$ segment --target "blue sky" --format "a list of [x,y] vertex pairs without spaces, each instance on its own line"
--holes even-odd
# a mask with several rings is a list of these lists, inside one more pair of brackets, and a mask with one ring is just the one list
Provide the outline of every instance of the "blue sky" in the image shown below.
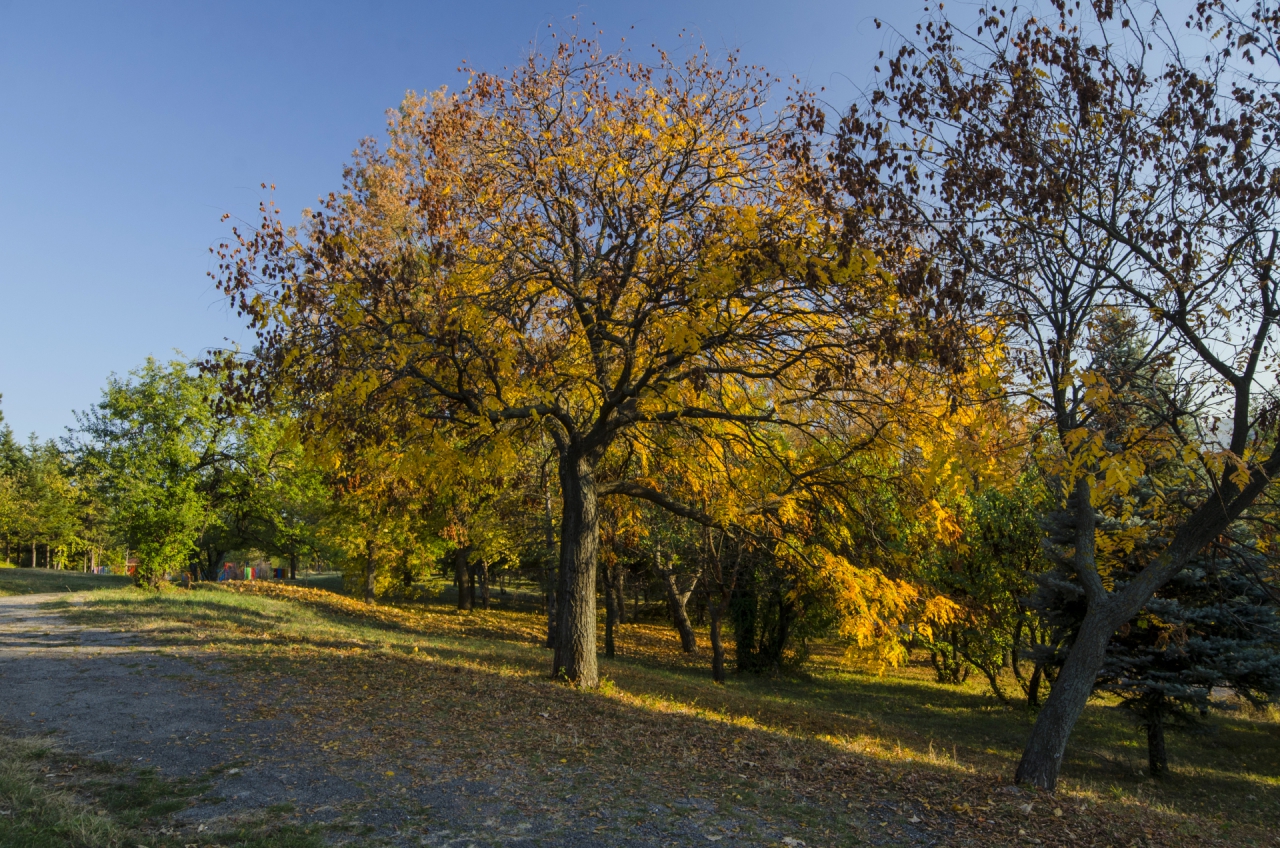
[[276,184],[276,202],[289,219],[339,183],[341,167],[360,138],[381,133],[386,111],[407,91],[458,85],[459,61],[492,71],[514,63],[573,14],[604,29],[605,43],[678,45],[682,28],[716,48],[740,48],[746,60],[829,89],[832,102],[843,103],[869,79],[874,58],[887,36],[872,24],[877,15],[906,28],[921,16],[924,2],[726,2],[507,2],[71,3],[0,1],[0,390],[5,418],[20,435],[59,436],[73,421],[72,411],[93,405],[109,373],[125,373],[150,355],[166,358],[248,338],[211,286],[209,247],[226,232],[222,213],[253,219],[263,182]]

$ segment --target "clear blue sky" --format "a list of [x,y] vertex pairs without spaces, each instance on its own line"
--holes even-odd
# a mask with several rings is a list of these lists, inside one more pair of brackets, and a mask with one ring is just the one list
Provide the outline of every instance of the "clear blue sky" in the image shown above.
[[886,34],[873,26],[876,15],[907,28],[922,16],[923,0],[900,2],[725,0],[575,3],[568,0],[516,2],[243,2],[69,3],[0,1],[0,388],[6,420],[18,433],[54,437],[73,423],[72,411],[93,405],[109,373],[123,374],[151,355],[168,359],[176,348],[189,356],[246,335],[211,286],[209,246],[226,233],[222,212],[252,219],[264,182],[277,184],[276,199],[288,218],[339,184],[341,167],[360,138],[381,133],[385,111],[409,91],[457,85],[460,60],[494,71],[520,60],[551,23],[561,28],[572,14],[603,27],[605,43],[676,45],[682,28],[717,48],[741,48],[745,60],[829,89],[833,103],[847,101],[857,84],[865,84]]

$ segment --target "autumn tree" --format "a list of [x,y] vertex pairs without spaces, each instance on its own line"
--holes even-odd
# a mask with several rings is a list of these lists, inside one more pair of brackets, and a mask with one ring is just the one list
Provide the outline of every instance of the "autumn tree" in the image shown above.
[[871,380],[873,366],[887,368],[904,349],[893,344],[905,295],[867,252],[833,244],[822,213],[797,186],[812,175],[784,155],[787,116],[765,115],[770,80],[730,54],[718,64],[701,48],[682,62],[660,52],[651,64],[628,53],[606,54],[592,42],[569,37],[532,56],[507,77],[475,72],[459,94],[409,95],[391,115],[385,146],[366,141],[345,173],[345,184],[293,231],[267,206],[260,228],[241,231],[221,251],[217,282],[259,334],[249,388],[262,400],[283,389],[301,405],[300,418],[313,433],[339,429],[374,440],[386,431],[423,446],[444,438],[532,445],[546,434],[556,450],[561,513],[554,672],[585,686],[597,683],[595,621],[600,497],[642,498],[692,520],[727,525],[730,515],[708,516],[633,478],[601,480],[596,472],[609,450],[644,450],[648,436],[671,427],[732,426],[740,451],[769,454],[782,471],[760,482],[749,499],[723,508],[759,513],[805,485],[810,469],[787,473],[789,455],[771,453],[782,430],[798,445],[831,433],[833,456],[873,438],[897,388],[891,369]]
[[[1280,22],[1271,6],[1203,2],[1178,26],[1151,4],[1053,2],[1038,15],[1005,7],[985,6],[972,30],[935,16],[885,62],[883,84],[842,119],[834,162],[838,185],[852,203],[878,214],[850,216],[852,235],[863,240],[877,227],[899,233],[928,260],[923,272],[984,293],[1021,369],[1017,387],[1042,433],[1046,478],[1070,518],[1071,539],[1064,546],[1088,608],[1026,748],[1016,777],[1041,787],[1054,788],[1067,742],[1104,662],[1108,641],[1189,561],[1249,510],[1279,471],[1273,377],[1277,310],[1274,259],[1280,233],[1280,181],[1276,181],[1279,105],[1274,95]],[[1135,541],[1119,531],[1136,480],[1173,454],[1197,469],[1183,488],[1158,491],[1160,545],[1143,567],[1122,584],[1111,580],[1107,556]],[[1132,323],[1136,362],[1164,364],[1165,384],[1141,387],[1109,374],[1090,339],[1117,313]],[[1115,427],[1118,415],[1135,426]]]

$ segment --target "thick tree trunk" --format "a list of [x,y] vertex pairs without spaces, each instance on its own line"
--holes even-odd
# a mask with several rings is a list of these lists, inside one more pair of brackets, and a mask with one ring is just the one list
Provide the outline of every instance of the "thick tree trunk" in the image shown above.
[[1107,646],[1114,628],[1101,611],[1089,610],[1059,675],[1036,721],[1016,773],[1016,782],[1030,784],[1052,791],[1055,787],[1068,739],[1092,692],[1097,674],[1103,664]]
[[457,609],[462,610],[470,610],[472,607],[468,584],[469,571],[467,562],[469,555],[469,547],[458,547],[454,553],[454,562],[455,578],[458,588],[458,594]]
[[1149,772],[1152,778],[1161,778],[1167,774],[1167,760],[1165,744],[1163,712],[1157,708],[1152,715],[1148,717],[1147,732]]
[[687,612],[687,602],[692,593],[692,588],[686,592],[681,592],[677,583],[674,571],[669,568],[663,568],[659,565],[667,592],[669,605],[674,626],[680,637],[682,649],[685,653],[696,653],[697,646],[695,633]]
[[297,578],[297,571],[298,557],[296,552],[291,552],[289,559],[289,579],[294,582]]
[[712,653],[712,676],[715,683],[722,684],[726,682],[725,671],[725,658],[721,632],[722,611],[727,604],[727,599],[723,597],[719,599],[712,599],[709,604],[710,632],[710,638]]
[[364,569],[364,583],[363,592],[365,602],[372,603],[375,599],[376,578],[375,555],[375,543],[371,540],[367,541],[366,558]]
[[596,647],[596,576],[599,534],[596,486],[593,467],[587,458],[565,449],[560,456],[560,477],[563,507],[562,511],[556,642],[553,663],[553,674],[580,686],[595,687],[598,682]]

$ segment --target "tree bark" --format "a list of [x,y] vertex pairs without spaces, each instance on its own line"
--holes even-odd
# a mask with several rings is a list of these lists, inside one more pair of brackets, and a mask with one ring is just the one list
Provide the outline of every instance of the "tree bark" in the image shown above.
[[668,601],[674,625],[680,637],[682,650],[686,653],[696,653],[697,649],[696,636],[687,613],[687,602],[692,593],[692,587],[686,593],[680,590],[673,570],[669,568],[663,568],[660,561],[659,569],[663,576],[668,597]]
[[297,578],[297,569],[298,557],[296,552],[291,552],[289,559],[289,579],[294,582]]
[[570,447],[561,451],[559,466],[562,495],[562,510],[556,643],[553,662],[553,676],[562,677],[579,686],[594,687],[599,683],[596,650],[596,579],[599,533],[596,485],[592,463]]
[[718,599],[713,599],[709,602],[710,638],[712,653],[712,671],[713,681],[718,684],[726,683],[725,670],[725,658],[721,632],[721,624],[723,609],[727,604],[727,599],[722,597]]
[[1148,717],[1147,732],[1149,772],[1152,778],[1163,778],[1167,773],[1167,760],[1165,744],[1163,712],[1158,708]]
[[480,603],[482,608],[486,610],[490,609],[490,598],[489,569],[488,562],[482,559],[478,564],[480,591]]
[[614,592],[615,604],[617,616],[617,624],[621,625],[626,623],[625,597],[625,570],[620,562],[615,564],[612,570],[612,587]]
[[364,570],[364,585],[363,589],[364,599],[367,603],[372,603],[375,599],[376,578],[375,555],[375,544],[372,540],[368,540],[366,544],[366,558]]
[[472,608],[470,594],[468,590],[468,582],[469,570],[467,564],[469,553],[469,547],[457,547],[454,552],[454,562],[455,578],[458,588],[457,609],[462,610],[468,610]]
[[612,566],[606,565],[604,576],[604,595],[606,610],[605,642],[604,653],[606,657],[611,658],[615,657],[615,631],[620,619],[619,612],[619,600],[613,578],[615,573],[621,567],[615,562]]
[[1113,630],[1103,611],[1096,608],[1089,610],[1070,650],[1061,672],[1038,716],[1016,773],[1017,783],[1027,783],[1052,791],[1055,787],[1068,739],[1092,692],[1096,678],[1105,658],[1106,648]]
[[1034,668],[1027,687],[1027,697],[1028,707],[1037,708],[1040,706],[1040,694],[1041,682],[1043,675],[1043,668],[1042,664],[1037,663]]
[[558,571],[556,564],[558,555],[555,536],[553,501],[550,483],[546,476],[544,464],[543,478],[545,554],[544,591],[547,619],[546,648],[554,649],[557,643],[556,637],[558,616],[557,609]]

